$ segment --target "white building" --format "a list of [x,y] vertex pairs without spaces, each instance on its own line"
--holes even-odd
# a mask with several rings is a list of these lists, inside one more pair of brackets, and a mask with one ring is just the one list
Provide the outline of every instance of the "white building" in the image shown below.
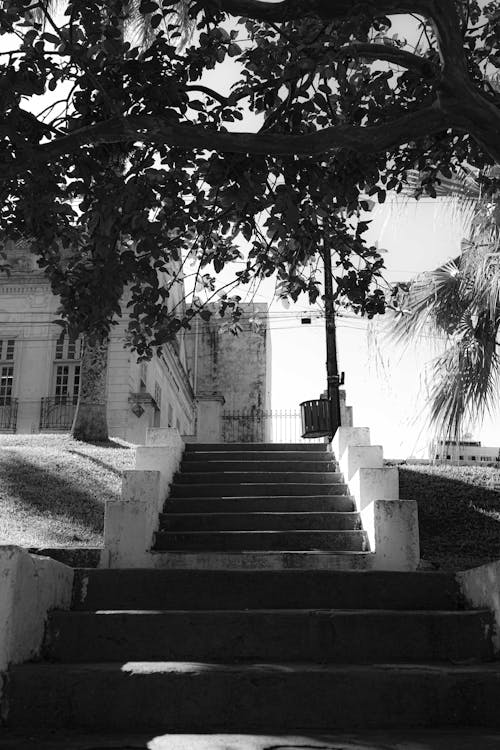
[[[8,246],[7,253],[13,272],[0,275],[0,432],[35,433],[39,432],[70,431],[79,392],[81,341],[69,341],[55,322],[57,317],[58,299],[52,294],[49,283],[36,264],[36,260],[25,248]],[[182,435],[207,435],[207,420],[223,420],[220,411],[207,410],[212,395],[222,403],[231,390],[226,382],[234,376],[234,368],[227,372],[221,356],[217,373],[221,385],[216,394],[207,393],[206,389],[196,397],[195,391],[207,383],[207,367],[213,375],[213,363],[203,355],[204,325],[187,334],[181,333],[175,342],[162,346],[162,353],[146,363],[139,363],[136,355],[124,346],[126,322],[125,318],[111,331],[107,369],[107,414],[109,434],[134,443],[143,443],[147,427],[176,427]],[[237,345],[239,366],[248,374],[261,362],[259,357],[245,356],[246,344],[241,340]],[[243,381],[236,387],[243,409],[254,395],[246,392],[248,383]],[[257,379],[268,387],[269,378],[264,371],[269,358],[264,357],[264,367],[260,364]],[[211,433],[222,439],[222,423],[210,425]],[[199,334],[200,346],[195,340]],[[267,311],[260,314],[267,318]]]
[[437,461],[472,465],[494,463],[500,462],[500,447],[494,447],[482,446],[480,441],[468,440],[463,440],[458,442],[453,440],[446,440],[433,443],[430,450],[430,458]]

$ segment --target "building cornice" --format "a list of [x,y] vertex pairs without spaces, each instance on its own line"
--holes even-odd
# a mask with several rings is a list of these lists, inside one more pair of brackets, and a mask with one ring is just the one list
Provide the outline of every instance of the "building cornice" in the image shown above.
[[0,295],[17,295],[21,296],[27,293],[32,294],[36,293],[41,294],[52,294],[51,288],[49,282],[43,273],[26,273],[22,274],[12,274],[9,276],[4,276],[0,277]]

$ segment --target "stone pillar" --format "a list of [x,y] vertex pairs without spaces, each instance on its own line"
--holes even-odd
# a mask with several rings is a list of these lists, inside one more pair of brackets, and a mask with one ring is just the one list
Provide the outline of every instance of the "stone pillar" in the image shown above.
[[107,501],[105,509],[104,538],[104,553],[101,558],[101,567],[147,567],[151,565],[151,548],[162,510],[175,474],[178,470],[182,459],[184,444],[177,430],[173,428],[152,428],[147,432],[146,439],[147,445],[137,447],[136,452],[135,469],[124,472],[121,499],[114,501]]
[[148,430],[151,426],[154,418],[155,404],[151,394],[146,392],[142,393],[131,393],[128,400],[130,411],[128,420],[127,439],[128,441],[138,445],[144,445],[146,441],[146,435]]
[[344,427],[353,427],[353,406],[346,406],[346,392],[343,388],[339,390],[340,405],[341,425]]

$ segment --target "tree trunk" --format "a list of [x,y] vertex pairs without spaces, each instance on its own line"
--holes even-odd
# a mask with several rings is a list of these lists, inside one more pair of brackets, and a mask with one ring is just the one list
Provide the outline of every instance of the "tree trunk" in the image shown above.
[[108,440],[108,432],[106,410],[106,384],[108,349],[109,340],[107,339],[90,345],[86,340],[84,344],[81,365],[79,398],[71,432],[73,438],[87,442],[102,442]]

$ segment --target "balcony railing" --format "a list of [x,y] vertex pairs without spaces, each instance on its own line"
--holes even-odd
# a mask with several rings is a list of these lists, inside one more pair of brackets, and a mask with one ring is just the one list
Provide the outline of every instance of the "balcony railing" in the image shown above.
[[46,397],[41,399],[40,422],[40,430],[70,430],[72,425],[76,409],[78,398],[77,396],[56,396],[54,397]]
[[15,432],[17,423],[18,399],[6,398],[0,404],[0,431],[6,431]]

